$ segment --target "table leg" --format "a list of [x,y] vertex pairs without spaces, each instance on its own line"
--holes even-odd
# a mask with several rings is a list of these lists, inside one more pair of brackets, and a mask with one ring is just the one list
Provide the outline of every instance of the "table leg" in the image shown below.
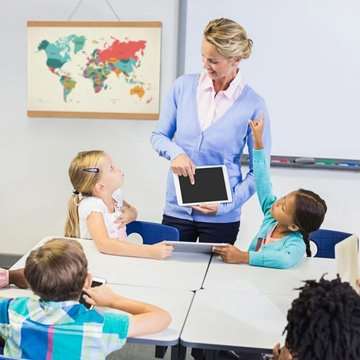
[[185,360],[186,356],[186,347],[185,347],[179,343],[178,345],[172,346],[171,351],[171,360]]

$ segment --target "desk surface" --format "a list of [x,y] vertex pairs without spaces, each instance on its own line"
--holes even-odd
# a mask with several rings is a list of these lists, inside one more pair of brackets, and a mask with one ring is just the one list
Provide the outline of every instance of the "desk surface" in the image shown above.
[[[181,290],[126,286],[112,284],[108,284],[115,292],[129,298],[157,305],[168,311],[172,317],[172,321],[169,327],[162,332],[134,338],[128,338],[128,341],[134,343],[149,344],[164,345],[169,346],[177,344],[179,340],[182,328],[189,310],[194,294],[193,292]],[[31,290],[24,290],[10,287],[8,288],[0,289],[0,297],[14,298],[24,296],[34,296]],[[117,311],[115,310],[109,309],[109,311]]]
[[[156,304],[166,309],[172,314],[173,320],[170,328],[161,333],[129,340],[133,342],[150,343],[161,345],[172,345],[177,343],[179,336],[184,345],[193,347],[243,349],[269,349],[279,340],[286,322],[286,314],[292,300],[298,293],[292,289],[299,287],[304,279],[318,279],[326,272],[329,279],[336,276],[336,263],[334,259],[305,258],[302,263],[292,269],[282,270],[223,263],[220,258],[213,256],[208,270],[210,256],[205,254],[176,253],[169,259],[163,261],[107,255],[99,253],[92,240],[79,240],[83,247],[89,262],[89,271],[95,276],[105,278],[114,289],[126,296]],[[17,268],[24,266],[26,255],[13,266]],[[193,294],[190,290],[197,290],[192,304]],[[185,320],[190,308],[190,312],[186,322]],[[38,245],[48,240],[44,239]],[[199,290],[203,284],[204,290]],[[1,290],[0,296],[5,292]],[[208,272],[204,279],[207,268]]]
[[[206,254],[174,253],[170,258],[163,260],[159,260],[118,256],[102,254],[97,250],[93,241],[89,240],[78,240],[83,247],[88,260],[89,267],[89,271],[94,276],[106,279],[108,283],[123,285],[138,286],[155,287],[167,289],[173,289],[186,290],[190,291],[200,289],[210,260],[210,255]],[[27,254],[12,267],[14,268],[24,267]],[[45,242],[48,238],[41,241],[36,247]]]
[[203,289],[234,289],[242,291],[261,293],[288,294],[293,292],[293,289],[302,286],[302,281],[309,279],[319,279],[323,274],[327,273],[326,277],[329,279],[336,277],[336,263],[334,259],[314,258],[305,258],[302,263],[290,269],[275,269],[235,264],[226,264],[219,257],[213,256],[210,266],[203,285]]
[[257,294],[244,291],[205,289],[197,291],[182,333],[180,338],[182,344],[186,346],[213,349],[244,349],[249,350],[270,349],[281,340],[281,335],[286,323],[286,316],[292,300],[296,295],[295,291],[293,295]]

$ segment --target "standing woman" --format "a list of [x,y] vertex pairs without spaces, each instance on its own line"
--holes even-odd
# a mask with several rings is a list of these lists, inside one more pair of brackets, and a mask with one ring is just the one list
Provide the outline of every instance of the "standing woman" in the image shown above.
[[[179,77],[175,82],[163,106],[159,122],[151,138],[152,146],[160,155],[171,161],[171,168],[169,172],[167,182],[166,203],[163,218],[163,224],[178,227],[181,241],[196,241],[198,237],[200,242],[225,242],[233,244],[236,240],[240,224],[241,206],[255,193],[252,162],[252,139],[249,121],[257,118],[262,114],[265,120],[264,141],[268,155],[270,148],[270,125],[266,107],[264,101],[251,87],[244,83],[239,66],[242,60],[249,58],[253,44],[243,27],[236,22],[225,18],[209,21],[203,33],[202,52],[203,70],[201,74],[190,74]],[[229,203],[215,204],[205,204],[189,207],[178,206],[172,173],[189,177],[190,181],[194,182],[195,167],[203,165],[219,165],[225,164],[228,171],[233,201]],[[241,168],[241,156],[246,145],[249,153],[249,171],[244,175]]]

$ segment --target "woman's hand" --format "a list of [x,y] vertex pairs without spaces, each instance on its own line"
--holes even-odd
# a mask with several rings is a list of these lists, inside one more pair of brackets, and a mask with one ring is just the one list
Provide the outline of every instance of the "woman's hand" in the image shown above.
[[248,252],[242,251],[236,247],[232,245],[228,244],[230,245],[222,246],[214,246],[213,250],[216,254],[220,255],[223,261],[227,263],[240,264],[248,264],[249,262],[249,256]]
[[195,166],[191,159],[185,154],[181,154],[176,157],[175,157],[171,163],[171,168],[174,174],[187,177],[188,176],[192,185],[195,184],[195,177],[194,179],[195,171]]
[[258,119],[253,120],[249,122],[250,128],[251,126],[253,136],[254,144],[254,148],[257,149],[263,149],[264,147],[262,138],[263,138],[264,118],[262,114],[261,114]]
[[292,356],[286,346],[285,346],[281,348],[279,343],[275,345],[273,349],[273,359],[276,360],[291,360],[293,359]]
[[171,256],[172,255],[173,247],[173,246],[166,244],[163,242],[159,242],[159,243],[149,246],[150,256],[152,258],[160,260],[164,259]]
[[209,215],[214,215],[217,213],[219,206],[218,204],[203,204],[199,205],[196,205],[192,206],[193,209],[204,214]]
[[132,222],[136,220],[137,216],[137,212],[136,208],[132,206],[128,203],[124,201],[123,206],[121,209],[122,214],[115,220],[115,222],[118,226],[119,228],[123,227]]

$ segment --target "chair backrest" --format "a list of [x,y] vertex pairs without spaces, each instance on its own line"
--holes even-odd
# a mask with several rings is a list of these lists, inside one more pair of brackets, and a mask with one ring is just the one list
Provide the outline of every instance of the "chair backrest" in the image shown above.
[[163,240],[178,241],[179,239],[179,232],[177,228],[171,226],[150,222],[139,221],[135,221],[130,223],[126,226],[126,230],[128,235],[135,233],[139,234],[143,239],[143,244],[154,244]]
[[331,230],[324,229],[320,229],[313,232],[309,234],[309,240],[314,242],[317,248],[317,252],[314,257],[329,258],[335,258],[335,245],[339,242],[350,236],[352,234],[343,232]]

